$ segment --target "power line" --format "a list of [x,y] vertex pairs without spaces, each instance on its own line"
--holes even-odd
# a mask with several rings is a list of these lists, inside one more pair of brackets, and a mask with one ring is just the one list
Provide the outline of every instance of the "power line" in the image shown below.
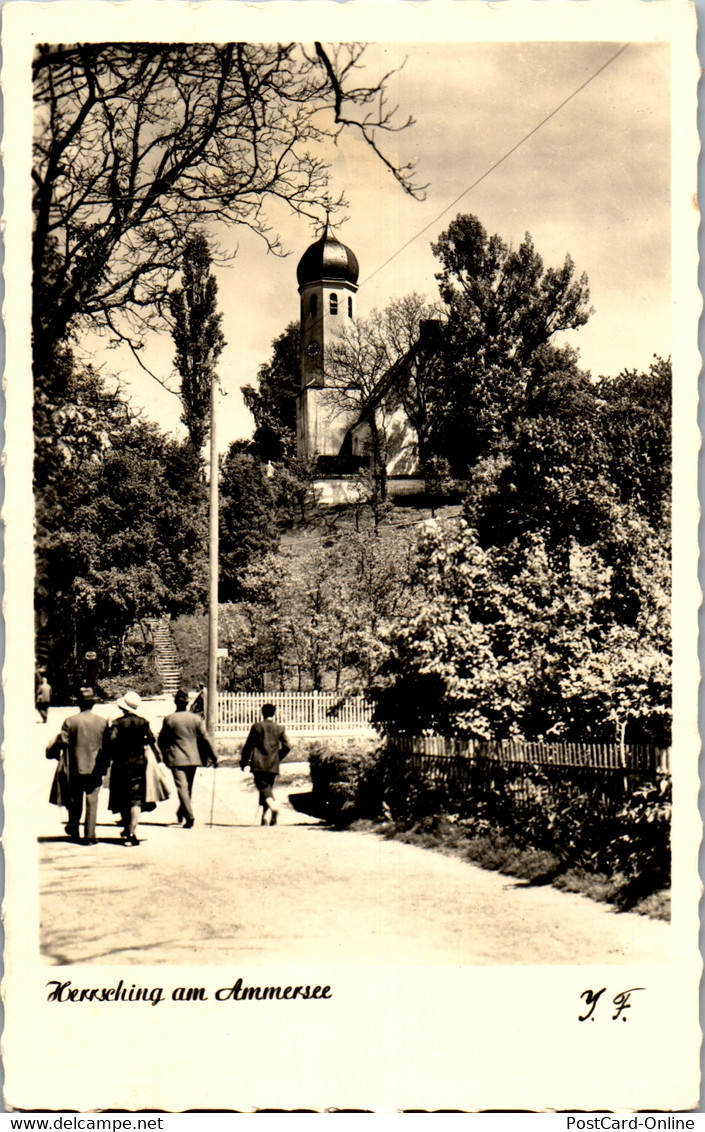
[[631,44],[627,43],[623,46],[546,116],[488,169],[447,206],[433,219],[408,240],[391,256],[362,281],[361,286],[366,283],[383,269],[417,239],[436,223],[443,216],[460,202],[463,198],[483,181],[537,132],[620,56]]

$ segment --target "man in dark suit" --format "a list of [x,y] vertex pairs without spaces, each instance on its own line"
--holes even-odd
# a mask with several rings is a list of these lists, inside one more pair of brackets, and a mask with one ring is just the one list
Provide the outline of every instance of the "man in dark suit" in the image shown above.
[[184,829],[190,829],[194,824],[194,815],[192,805],[193,782],[197,768],[202,765],[217,765],[217,759],[202,717],[194,712],[186,710],[189,698],[187,692],[179,690],[175,696],[175,712],[165,718],[159,735],[158,744],[167,765],[171,769],[179,796],[178,821],[184,823]]
[[278,814],[278,808],[273,796],[273,787],[276,777],[279,772],[280,760],[288,755],[290,748],[284,726],[274,722],[276,707],[270,703],[262,706],[262,719],[253,724],[241,753],[240,767],[243,771],[251,764],[254,780],[259,792],[259,799],[262,812],[261,824],[266,826],[266,815],[270,815],[269,825],[276,825]]
[[79,840],[79,827],[85,801],[85,844],[96,845],[96,823],[99,794],[103,775],[102,757],[107,721],[93,712],[95,697],[92,688],[85,687],[80,689],[79,704],[80,711],[65,720],[60,735],[60,743],[64,745],[68,753],[69,821],[65,832],[75,840]]

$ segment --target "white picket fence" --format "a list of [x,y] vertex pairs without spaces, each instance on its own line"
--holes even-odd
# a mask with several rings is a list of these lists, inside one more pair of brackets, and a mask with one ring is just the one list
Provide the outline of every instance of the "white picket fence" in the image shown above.
[[219,693],[217,735],[245,735],[252,724],[261,717],[262,704],[269,703],[276,705],[276,721],[285,725],[288,734],[312,736],[331,734],[375,734],[370,722],[372,709],[362,696],[342,697],[338,692]]

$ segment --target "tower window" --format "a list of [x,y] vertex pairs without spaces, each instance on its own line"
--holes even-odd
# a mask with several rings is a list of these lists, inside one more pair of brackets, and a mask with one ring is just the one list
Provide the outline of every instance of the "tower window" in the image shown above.
[[317,317],[318,311],[318,297],[315,293],[310,296],[310,314],[313,318]]
[[338,311],[338,297],[336,293],[331,293],[330,298],[330,315],[337,315]]
[[348,296],[348,316],[351,320],[353,316],[353,308],[352,297]]

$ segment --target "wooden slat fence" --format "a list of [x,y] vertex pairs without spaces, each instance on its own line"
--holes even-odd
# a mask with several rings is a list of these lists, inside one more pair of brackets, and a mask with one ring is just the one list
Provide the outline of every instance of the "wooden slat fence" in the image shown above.
[[390,751],[407,757],[440,760],[439,767],[447,760],[491,761],[506,765],[517,764],[623,771],[641,774],[670,773],[670,749],[641,745],[589,744],[561,742],[487,741],[451,739],[435,736],[396,737],[387,743]]
[[390,739],[387,744],[389,780],[396,790],[441,790],[449,803],[462,806],[464,801],[497,792],[520,806],[534,802],[547,791],[555,795],[564,788],[592,795],[598,807],[603,808],[638,784],[670,772],[670,750],[636,745],[557,743],[535,743],[508,741],[488,742],[425,736]]
[[260,718],[262,704],[273,703],[277,709],[276,719],[285,725],[289,735],[312,735],[332,733],[372,733],[370,721],[372,709],[362,696],[343,697],[335,692],[313,692],[229,693],[219,693],[217,734],[246,734],[253,722]]

